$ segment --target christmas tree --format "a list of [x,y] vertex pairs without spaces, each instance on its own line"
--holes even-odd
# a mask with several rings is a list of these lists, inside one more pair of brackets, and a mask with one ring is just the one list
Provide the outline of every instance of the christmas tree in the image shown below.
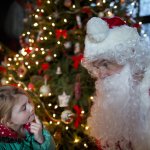
[[122,1],[91,0],[87,1],[81,0],[57,0],[53,1],[47,0],[38,0],[32,3],[28,3],[26,7],[27,16],[24,18],[25,30],[20,37],[20,42],[22,49],[13,57],[7,57],[9,58],[2,63],[5,64],[7,71],[2,71],[1,85],[9,84],[23,88],[28,92],[29,92],[34,101],[35,106],[35,110],[37,114],[52,134],[56,142],[57,148],[62,150],[93,149],[91,150],[98,149],[98,143],[92,137],[88,136],[88,132],[87,119],[90,114],[90,109],[92,105],[93,101],[92,101],[95,89],[94,88],[94,80],[90,77],[88,73],[81,65],[81,61],[83,57],[86,22],[93,16],[106,17],[112,17],[115,15],[122,17],[130,24],[137,26],[136,22],[128,8],[129,3]]

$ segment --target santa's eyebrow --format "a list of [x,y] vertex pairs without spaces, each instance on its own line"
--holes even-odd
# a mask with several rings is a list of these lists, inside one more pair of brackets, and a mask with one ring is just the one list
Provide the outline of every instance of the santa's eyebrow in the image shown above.
[[104,59],[99,62],[102,63],[103,63],[107,61],[107,62],[109,61]]

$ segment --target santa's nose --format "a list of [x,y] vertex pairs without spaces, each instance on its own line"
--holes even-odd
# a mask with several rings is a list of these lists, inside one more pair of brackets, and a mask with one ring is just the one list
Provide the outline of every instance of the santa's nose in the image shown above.
[[100,78],[103,79],[109,76],[110,74],[108,70],[104,68],[101,68],[100,73]]

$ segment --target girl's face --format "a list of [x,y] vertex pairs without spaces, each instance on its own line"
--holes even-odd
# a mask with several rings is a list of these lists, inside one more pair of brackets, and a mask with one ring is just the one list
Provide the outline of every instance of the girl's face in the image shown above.
[[95,68],[94,71],[95,71],[94,73],[97,78],[103,79],[116,73],[119,73],[123,67],[124,66],[120,65],[113,61],[103,60],[100,61],[96,60],[98,61],[93,62],[93,67]]
[[29,102],[29,98],[25,95],[18,94],[18,100],[17,102],[12,109],[11,122],[16,125],[22,125],[33,121],[34,119],[34,109],[33,105]]

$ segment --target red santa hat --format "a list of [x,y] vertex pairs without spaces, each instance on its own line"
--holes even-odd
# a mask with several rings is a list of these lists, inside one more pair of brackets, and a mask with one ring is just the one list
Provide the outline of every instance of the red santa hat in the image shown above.
[[[130,27],[125,24],[125,22],[118,17],[110,18],[104,18],[102,19],[98,17],[94,17],[90,19],[87,24],[87,32],[85,40],[85,48],[84,55],[85,59],[87,59],[91,61],[96,59],[100,57],[104,54],[105,56],[108,55],[113,57],[113,56],[117,54],[117,57],[122,55],[122,53],[123,51],[123,55],[126,55],[126,57],[130,56],[131,50],[131,48],[129,51],[129,47],[133,47],[140,38],[136,28]],[[123,46],[123,50],[119,49]]]

